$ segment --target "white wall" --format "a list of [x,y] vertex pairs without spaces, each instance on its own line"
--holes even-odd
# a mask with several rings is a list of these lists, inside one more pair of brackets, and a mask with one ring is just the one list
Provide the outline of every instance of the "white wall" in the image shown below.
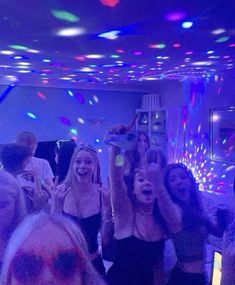
[[[78,133],[77,137],[79,142],[83,142],[93,145],[97,148],[101,148],[103,152],[99,154],[103,168],[103,176],[106,177],[107,173],[107,146],[102,143],[104,135],[111,126],[118,123],[128,123],[135,112],[135,109],[140,108],[142,93],[134,92],[120,92],[116,91],[72,90],[75,96],[78,92],[86,99],[83,105],[74,97],[69,96],[68,89],[56,88],[29,87],[15,86],[0,105],[0,144],[14,142],[17,133],[21,131],[28,130],[34,132],[39,141],[48,141],[69,138],[73,135],[70,132],[71,128],[75,128]],[[64,116],[71,120],[71,125],[67,126],[61,123],[59,117]],[[38,117],[35,120],[28,117],[25,112],[32,112]],[[40,99],[37,95],[38,91],[47,96],[45,100]],[[78,116],[85,121],[85,124],[80,124],[77,120]],[[8,86],[0,86],[0,92],[3,92]],[[99,100],[97,104],[93,97],[95,94]],[[96,144],[95,139],[99,138],[101,142]],[[88,104],[90,99],[93,103],[93,105]]]

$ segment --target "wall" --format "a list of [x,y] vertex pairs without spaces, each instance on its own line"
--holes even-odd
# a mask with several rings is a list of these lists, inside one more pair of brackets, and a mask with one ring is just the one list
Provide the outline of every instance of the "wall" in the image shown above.
[[[56,88],[43,88],[16,86],[0,104],[0,144],[14,142],[16,134],[21,131],[28,130],[35,133],[39,141],[47,141],[70,138],[75,135],[70,130],[74,129],[78,132],[76,136],[78,141],[93,145],[98,149],[103,150],[99,154],[103,168],[103,176],[106,177],[108,168],[107,163],[107,147],[102,143],[104,135],[111,126],[118,123],[128,123],[135,112],[135,109],[140,108],[141,104],[141,97],[143,93],[135,92],[102,91],[86,90],[71,90],[74,95],[68,93],[68,89]],[[27,112],[32,112],[37,118],[33,119],[26,115]],[[0,92],[3,92],[8,86],[0,86]],[[84,125],[78,122],[78,118],[84,119]],[[60,121],[62,116],[68,119],[63,119],[63,123]],[[96,142],[98,138],[100,142]]]
[[169,115],[169,156],[171,161],[184,160],[187,165],[193,170],[199,181],[201,181],[201,190],[204,190],[205,196],[211,200],[211,204],[227,204],[233,207],[235,206],[233,187],[233,182],[235,170],[234,166],[230,164],[211,161],[209,143],[210,143],[209,116],[209,110],[219,108],[231,106],[235,106],[235,79],[220,80],[216,82],[199,82],[185,81],[180,84],[175,82],[161,90],[162,103],[162,107],[167,108]]

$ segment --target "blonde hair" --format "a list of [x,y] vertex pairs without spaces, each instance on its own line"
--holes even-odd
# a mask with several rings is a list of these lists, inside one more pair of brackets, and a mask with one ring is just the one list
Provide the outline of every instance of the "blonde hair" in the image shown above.
[[95,150],[91,147],[86,145],[82,145],[75,148],[71,159],[69,168],[68,173],[65,180],[65,184],[72,186],[76,185],[76,180],[77,182],[73,168],[73,166],[77,157],[78,153],[81,151],[85,151],[90,153],[94,160],[95,166],[95,168],[94,173],[92,178],[92,182],[101,185],[102,183],[101,178],[101,174],[99,158],[98,158],[96,150]]
[[12,232],[23,219],[26,215],[27,214],[25,202],[24,195],[20,187],[19,187],[17,179],[14,177],[9,173],[3,170],[0,170],[0,187],[4,187],[4,190],[14,199],[15,203],[14,208],[14,212],[11,223],[10,224],[5,230],[5,234],[7,239],[8,239]]
[[22,132],[21,132],[17,135],[16,139],[16,143],[29,147],[32,147],[37,146],[37,140],[35,136],[32,132],[28,131],[24,131]]
[[[40,213],[28,216],[20,226],[16,230],[12,236],[8,244],[4,257],[3,262],[2,273],[0,283],[2,285],[11,285],[11,265],[14,258],[20,249],[22,245],[30,236],[34,231],[43,226],[50,223],[61,229],[66,234],[69,236],[74,246],[78,248],[79,258],[81,258],[83,265],[83,269],[80,267],[83,283],[81,284],[88,285],[94,284],[99,285],[105,285],[105,283],[98,274],[91,263],[88,256],[88,251],[85,239],[81,231],[77,225],[69,219],[61,215],[49,215],[41,211]],[[49,243],[53,243],[53,240],[48,240]]]

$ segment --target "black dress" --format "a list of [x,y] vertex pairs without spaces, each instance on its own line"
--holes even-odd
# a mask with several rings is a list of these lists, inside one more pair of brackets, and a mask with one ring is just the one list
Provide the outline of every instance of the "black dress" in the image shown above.
[[162,239],[158,241],[146,241],[139,239],[134,236],[130,236],[130,237],[118,240],[115,240],[115,261],[109,270],[107,274],[108,284],[113,285],[153,285],[154,277],[154,273],[153,268],[158,262],[162,261],[163,257],[164,245],[164,240]]
[[[74,222],[78,224],[83,233],[88,245],[88,249],[90,254],[93,254],[97,252],[99,246],[98,245],[97,237],[100,229],[101,221],[101,214],[100,212],[96,214],[86,218],[82,218],[82,219],[75,216],[69,214],[63,211],[63,214],[67,216],[73,220]],[[105,277],[105,268],[100,254],[92,262],[97,271],[104,277]]]

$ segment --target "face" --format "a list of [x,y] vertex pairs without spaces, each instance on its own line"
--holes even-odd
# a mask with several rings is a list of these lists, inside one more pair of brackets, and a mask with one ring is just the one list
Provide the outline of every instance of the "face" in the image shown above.
[[[1,223],[0,224],[0,228],[3,229],[11,224],[14,215],[15,205],[15,201],[13,197],[7,192],[5,188],[6,186],[0,186],[0,194],[1,192],[0,199],[0,219]],[[7,186],[7,187],[11,187],[12,186]]]
[[176,168],[171,170],[168,178],[169,188],[170,186],[170,191],[180,200],[185,202],[189,200],[190,196],[190,192],[192,187],[192,182],[189,176],[184,169],[180,168]]
[[138,139],[137,144],[137,149],[139,153],[143,154],[147,151],[148,147],[148,142],[146,136],[143,134],[141,134]]
[[28,157],[23,161],[21,166],[18,170],[18,174],[20,174],[25,170],[27,165],[31,162],[32,158],[30,155],[29,157]]
[[11,285],[21,285],[25,284],[30,285],[81,285],[82,283],[81,270],[83,265],[82,261],[82,257],[79,257],[78,248],[77,250],[70,238],[62,229],[50,223],[44,225],[33,232],[30,235],[25,241],[14,258],[11,267]]
[[134,189],[133,194],[135,195],[137,202],[144,204],[151,204],[155,201],[156,195],[155,191],[154,191],[152,183],[150,183],[147,177],[147,175],[146,170],[141,170],[137,172],[134,179]]
[[94,158],[90,152],[83,150],[82,150],[78,152],[73,166],[73,170],[78,181],[89,182],[91,182],[94,174],[95,168],[95,162]]

